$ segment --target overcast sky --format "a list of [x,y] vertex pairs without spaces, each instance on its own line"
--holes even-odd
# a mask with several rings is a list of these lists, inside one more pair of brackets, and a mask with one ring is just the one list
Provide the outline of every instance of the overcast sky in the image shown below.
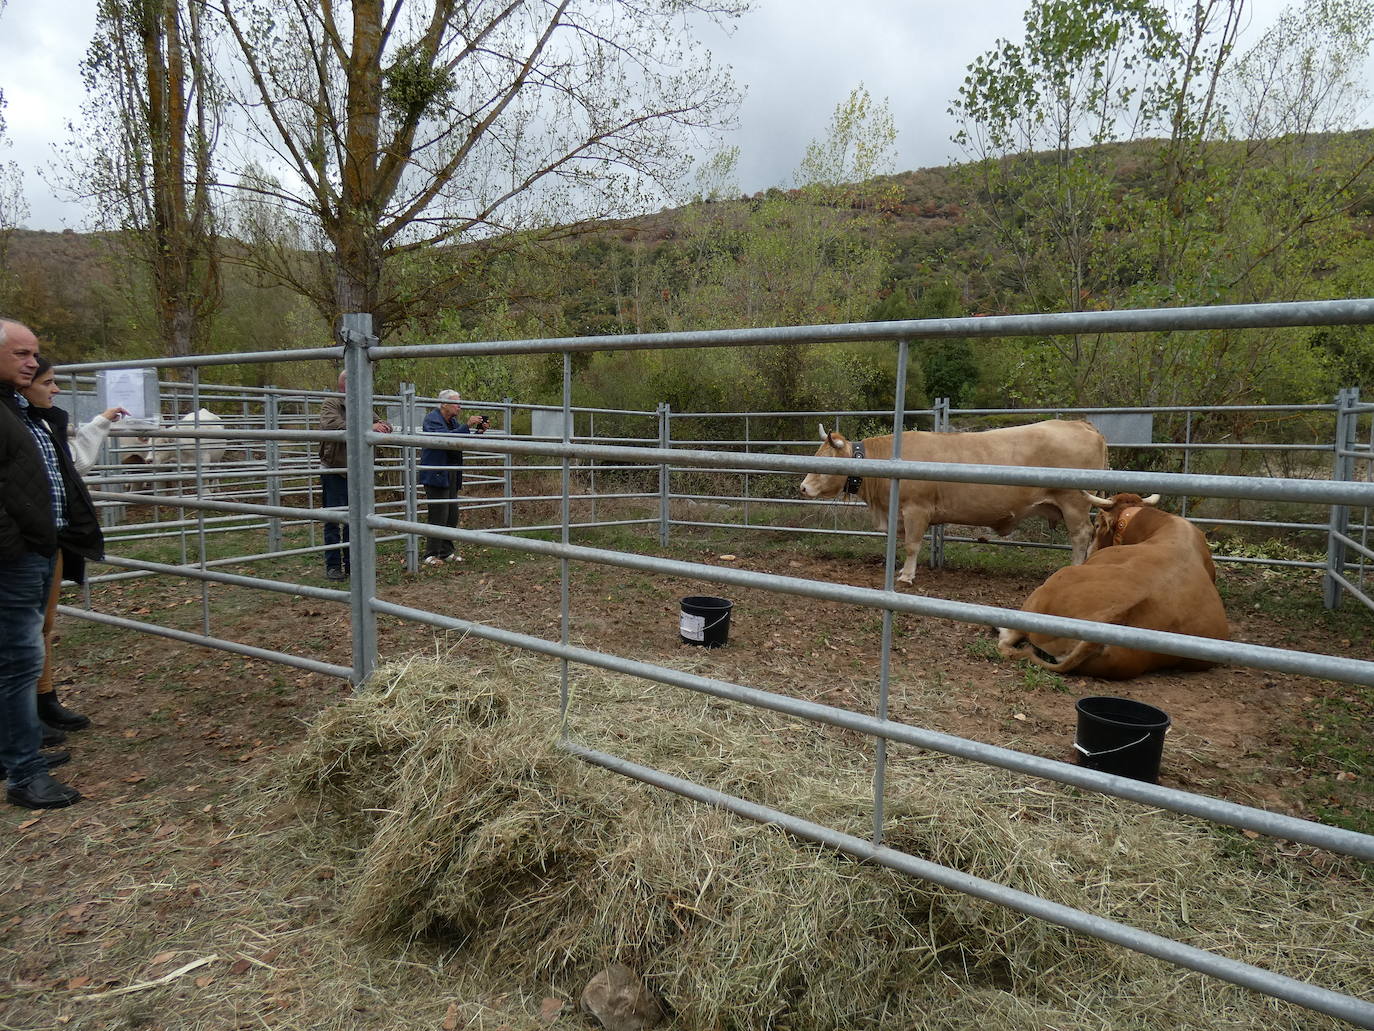
[[[954,128],[947,112],[970,62],[1001,37],[1020,39],[1025,0],[757,0],[756,9],[739,21],[732,36],[713,33],[705,41],[719,59],[729,64],[747,93],[731,143],[739,147],[738,184],[746,193],[789,184],[809,142],[821,136],[836,106],[861,82],[875,99],[888,99],[898,132],[897,170],[943,165],[961,157],[949,139]],[[0,149],[0,160],[16,162],[23,174],[30,215],[25,224],[36,229],[82,228],[82,210],[55,197],[38,172],[54,161],[53,145],[66,138],[66,124],[77,118],[83,95],[78,66],[93,31],[95,0],[10,0],[0,20],[0,88],[6,97],[9,148]],[[1247,35],[1252,41],[1284,5],[1283,0],[1251,0],[1256,19]]]

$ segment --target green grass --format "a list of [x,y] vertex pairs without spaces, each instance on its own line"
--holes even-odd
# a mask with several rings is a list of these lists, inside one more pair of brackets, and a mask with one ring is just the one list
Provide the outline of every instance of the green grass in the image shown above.
[[1370,741],[1370,731],[1374,724],[1374,687],[1341,684],[1333,693],[1313,699],[1304,712],[1302,720],[1295,729],[1290,752],[1299,766],[1317,771],[1304,787],[1304,793],[1313,800],[1313,808],[1323,822],[1367,834],[1374,834],[1374,753]]

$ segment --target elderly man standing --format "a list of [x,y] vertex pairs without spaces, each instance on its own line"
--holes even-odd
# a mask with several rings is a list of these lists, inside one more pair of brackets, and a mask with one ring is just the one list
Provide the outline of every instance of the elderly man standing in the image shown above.
[[[437,448],[426,448],[421,450],[418,482],[424,488],[427,504],[427,520],[431,526],[455,528],[459,520],[459,508],[456,498],[462,486],[463,451]],[[421,426],[424,433],[470,433],[470,426],[461,419],[462,407],[459,392],[452,390],[441,390],[438,396],[440,401],[438,408],[427,413]],[[439,537],[426,537],[425,565],[438,566],[447,561],[461,561],[450,539]]]
[[44,665],[43,619],[59,548],[77,571],[85,560],[103,556],[103,539],[92,501],[65,451],[57,445],[41,419],[31,418],[28,402],[18,390],[29,385],[38,367],[38,340],[25,325],[0,319],[0,759],[8,778],[7,799],[14,804],[33,809],[61,808],[80,800],[81,794],[50,776],[49,765],[60,757],[41,755],[42,730],[37,709],[35,687]]
[[[347,455],[345,442],[324,441],[320,444],[319,455],[323,470],[321,474],[322,504],[324,508],[348,508]],[[326,578],[340,582],[349,576],[350,566],[347,544],[349,540],[348,526],[326,521],[324,528]],[[340,372],[337,383],[339,396],[326,399],[321,406],[319,426],[320,430],[344,430],[346,426],[346,409],[343,395],[346,390],[346,373]],[[374,412],[373,431],[380,433],[392,433],[392,425],[378,418]]]

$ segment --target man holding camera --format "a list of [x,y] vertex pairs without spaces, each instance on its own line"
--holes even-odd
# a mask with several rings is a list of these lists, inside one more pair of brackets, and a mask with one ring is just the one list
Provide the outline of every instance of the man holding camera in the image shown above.
[[[456,528],[459,520],[458,494],[462,486],[463,451],[437,448],[421,449],[418,482],[424,488],[427,504],[427,520],[431,526]],[[453,390],[442,390],[438,395],[440,402],[438,408],[426,414],[422,426],[423,433],[482,433],[490,426],[485,416],[474,415],[463,421],[460,394]],[[453,542],[447,538],[427,537],[423,564],[430,566],[439,566],[446,562],[462,561],[455,551]]]

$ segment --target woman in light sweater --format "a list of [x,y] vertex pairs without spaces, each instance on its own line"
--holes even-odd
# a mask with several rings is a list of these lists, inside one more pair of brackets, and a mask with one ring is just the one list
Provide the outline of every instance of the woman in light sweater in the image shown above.
[[[77,471],[85,474],[94,464],[113,423],[129,413],[122,407],[109,408],[83,426],[69,440],[67,412],[54,406],[54,400],[61,391],[57,384],[51,362],[40,356],[37,370],[29,386],[22,388],[20,392],[47,426],[57,445],[68,453]],[[45,665],[37,687],[38,713],[42,722],[57,731],[80,730],[90,725],[89,718],[62,705],[53,685],[53,637],[56,610],[62,579],[62,553],[59,548],[43,628],[46,650]]]

